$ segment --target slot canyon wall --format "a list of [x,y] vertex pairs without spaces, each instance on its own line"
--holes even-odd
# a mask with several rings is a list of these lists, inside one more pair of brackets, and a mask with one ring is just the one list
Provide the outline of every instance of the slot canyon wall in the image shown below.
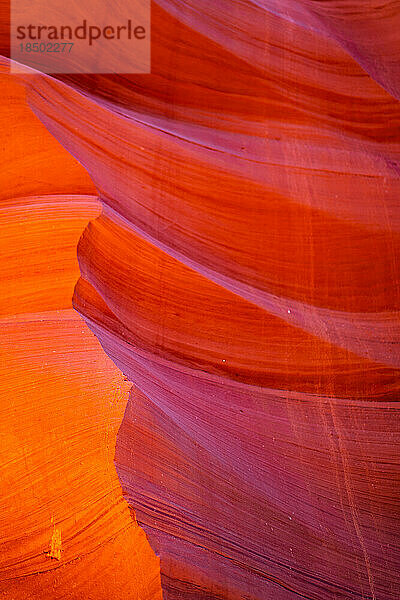
[[0,593],[11,599],[264,600],[397,600],[399,596],[399,395],[400,117],[400,3],[370,0],[242,0],[158,0],[152,4],[152,73],[148,75],[9,75],[7,58],[2,59],[4,146],[0,217],[4,221],[2,279],[7,287],[1,320],[4,340],[2,482]]

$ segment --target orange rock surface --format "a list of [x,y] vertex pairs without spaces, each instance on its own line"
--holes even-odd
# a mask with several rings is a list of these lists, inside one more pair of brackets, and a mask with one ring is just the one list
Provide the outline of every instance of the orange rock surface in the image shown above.
[[124,411],[130,385],[103,351],[98,342],[72,307],[71,301],[74,287],[79,275],[76,253],[78,240],[88,221],[99,214],[100,208],[93,185],[84,170],[50,135],[26,105],[24,89],[5,74],[0,74],[4,94],[0,111],[3,130],[0,218],[2,236],[0,240],[2,297],[0,302],[1,402],[0,451],[1,480],[0,487],[0,597],[16,600],[83,598],[108,600],[132,598],[153,600],[161,598],[158,561],[124,500],[114,465],[115,439]]

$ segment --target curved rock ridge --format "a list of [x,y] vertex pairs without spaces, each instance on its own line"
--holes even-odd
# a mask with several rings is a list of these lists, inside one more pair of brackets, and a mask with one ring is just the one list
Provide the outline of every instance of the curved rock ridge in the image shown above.
[[399,380],[399,146],[400,106],[397,98],[397,3],[330,1],[253,2],[161,0],[152,4],[152,75],[62,77],[30,76],[23,80],[31,108],[47,128],[86,169],[99,192],[103,212],[87,226],[77,249],[81,276],[75,289],[74,304],[113,362],[134,384],[117,439],[116,464],[122,486],[160,559],[163,597],[169,600],[294,600],[301,597],[311,600],[397,600],[400,594],[397,537],[399,525],[398,402]]

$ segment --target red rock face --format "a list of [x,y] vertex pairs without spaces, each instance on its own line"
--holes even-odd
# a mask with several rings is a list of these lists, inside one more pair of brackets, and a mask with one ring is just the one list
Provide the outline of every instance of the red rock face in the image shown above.
[[399,522],[398,416],[399,364],[399,125],[397,36],[395,7],[371,2],[266,1],[262,2],[164,2],[153,4],[152,75],[133,76],[29,77],[24,81],[30,106],[50,132],[86,168],[100,196],[103,211],[86,229],[77,247],[81,276],[75,288],[74,304],[113,362],[134,384],[117,439],[115,460],[120,483],[160,559],[163,597],[170,600],[290,600],[303,597],[312,600],[396,600],[400,595],[397,539]]

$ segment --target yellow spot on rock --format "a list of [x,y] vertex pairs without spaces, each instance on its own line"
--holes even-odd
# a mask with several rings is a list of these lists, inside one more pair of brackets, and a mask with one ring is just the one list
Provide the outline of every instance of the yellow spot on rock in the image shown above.
[[58,529],[54,523],[53,527],[53,531],[50,543],[50,549],[46,556],[57,560],[61,560],[62,547],[61,536],[61,529]]

